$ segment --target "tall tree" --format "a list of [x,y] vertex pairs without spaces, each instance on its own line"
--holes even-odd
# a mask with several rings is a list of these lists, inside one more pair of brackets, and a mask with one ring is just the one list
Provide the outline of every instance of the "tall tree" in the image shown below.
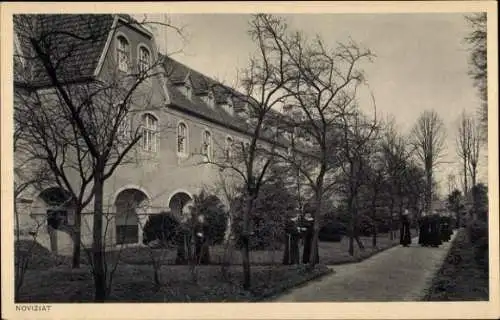
[[471,148],[470,125],[470,118],[464,110],[460,116],[458,129],[456,141],[456,152],[458,156],[461,160],[463,185],[463,194],[466,195],[468,194],[468,166],[469,156]]
[[447,201],[448,207],[454,214],[455,212],[456,219],[456,223],[457,227],[461,227],[462,221],[461,223],[461,219],[462,211],[464,207],[462,194],[458,189],[454,189],[453,191],[448,194]]
[[[397,131],[396,124],[392,118],[386,125],[383,134],[381,145],[383,158],[385,166],[386,177],[388,181],[388,188],[391,195],[391,199],[389,204],[390,222],[391,226],[393,223],[394,213],[396,208],[398,208],[398,215],[401,216],[404,205],[406,188],[410,182],[408,182],[410,166],[410,159],[414,148],[409,147],[407,138]],[[394,236],[394,233],[391,229],[390,234],[391,240]]]
[[[151,93],[153,81],[146,80],[163,78],[162,58],[155,52],[150,52],[149,61],[131,67],[130,61],[110,58],[108,71],[95,75],[88,70],[88,65],[81,63],[81,59],[93,48],[101,48],[108,35],[121,28],[142,28],[147,22],[138,22],[128,16],[98,15],[21,15],[15,17],[16,35],[23,50],[18,59],[24,62],[25,68],[16,80],[16,99],[15,119],[24,129],[22,137],[30,147],[27,151],[47,164],[58,185],[69,192],[74,204],[75,216],[73,265],[79,265],[81,217],[83,211],[93,200],[93,239],[90,259],[94,281],[96,301],[103,302],[108,296],[112,278],[106,265],[103,236],[107,227],[104,223],[108,220],[103,201],[105,181],[110,178],[119,166],[132,159],[131,151],[142,138],[141,120],[134,116],[134,110],[155,109],[165,101],[155,102]],[[121,67],[128,68],[127,72],[120,72]]]
[[487,139],[488,106],[487,101],[488,86],[487,79],[487,12],[481,12],[464,16],[470,27],[470,31],[465,39],[469,47],[470,54],[469,58],[470,74],[479,93],[482,103],[479,109],[479,116],[484,133],[484,138]]
[[360,187],[365,183],[365,175],[369,170],[369,156],[374,150],[374,140],[378,138],[379,128],[375,113],[374,120],[370,120],[358,111],[350,114],[343,114],[341,117],[341,138],[340,143],[341,147],[338,151],[341,163],[341,167],[346,178],[347,208],[350,214],[349,235],[349,254],[354,256],[354,238],[357,242],[361,250],[365,248],[359,238],[358,204]]
[[477,204],[476,190],[477,182],[477,176],[478,166],[480,158],[480,152],[482,145],[482,136],[483,131],[481,130],[480,123],[474,118],[470,119],[469,131],[468,135],[470,136],[470,147],[468,161],[468,165],[469,173],[471,177],[472,188],[474,188],[472,194],[474,206],[475,208]]
[[[318,251],[318,236],[320,228],[320,222],[326,199],[336,185],[336,177],[339,173],[341,160],[337,153],[343,129],[342,116],[348,116],[358,111],[356,103],[357,89],[364,83],[364,74],[360,66],[363,61],[371,61],[373,55],[369,50],[362,48],[353,42],[347,43],[339,43],[334,49],[328,48],[320,37],[310,40],[299,32],[276,32],[287,25],[273,26],[268,24],[269,35],[273,40],[273,46],[266,49],[279,53],[284,63],[273,66],[291,76],[292,80],[286,83],[285,88],[290,97],[283,101],[289,111],[289,116],[286,121],[290,127],[299,128],[303,143],[312,157],[301,157],[300,165],[288,156],[288,161],[299,171],[312,193],[313,216],[314,220],[312,246],[310,262],[311,266],[315,264]],[[267,15],[262,17],[270,19]]]
[[457,154],[461,159],[463,167],[464,190],[463,193],[466,198],[469,194],[468,176],[471,178],[471,182],[472,200],[475,208],[476,199],[474,190],[477,183],[477,174],[480,157],[480,152],[484,141],[483,136],[484,133],[481,127],[481,123],[474,116],[466,114],[465,111],[461,114],[457,137]]
[[274,112],[273,108],[278,107],[289,94],[283,89],[290,76],[285,71],[286,60],[277,44],[276,36],[281,37],[285,30],[284,21],[278,18],[257,13],[250,22],[249,34],[257,47],[257,53],[250,59],[248,67],[243,70],[239,85],[240,93],[218,85],[217,90],[223,90],[239,109],[239,115],[246,120],[249,139],[236,142],[231,146],[232,152],[223,159],[216,159],[210,162],[218,166],[221,170],[232,173],[239,178],[243,185],[244,206],[243,207],[240,239],[242,243],[241,249],[243,272],[243,285],[246,290],[251,286],[250,272],[250,218],[255,209],[256,201],[259,195],[261,188],[265,185],[269,171],[274,159],[272,150],[277,146],[274,139],[280,135],[268,132],[268,123]]
[[433,110],[426,110],[419,117],[416,124],[412,130],[412,142],[416,157],[425,170],[426,180],[425,197],[424,208],[427,213],[431,210],[433,195],[433,175],[434,171],[439,164],[444,152],[445,145],[444,145],[446,134],[444,124],[438,114]]

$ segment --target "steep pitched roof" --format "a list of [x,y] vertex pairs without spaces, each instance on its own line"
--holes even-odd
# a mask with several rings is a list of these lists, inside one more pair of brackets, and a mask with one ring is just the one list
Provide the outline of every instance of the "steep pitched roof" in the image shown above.
[[[246,134],[251,134],[251,127],[247,122],[245,117],[239,116],[238,111],[242,109],[245,99],[239,99],[243,94],[214,80],[207,76],[169,57],[164,56],[164,65],[168,80],[167,85],[170,96],[170,100],[171,106],[221,125]],[[188,75],[190,79],[193,87],[194,93],[190,100],[180,91],[178,84],[183,84]],[[200,94],[206,93],[209,89],[213,90],[215,97],[216,105],[210,106],[200,98]],[[233,114],[228,113],[220,104],[225,102],[228,97],[237,97],[234,100],[234,110]],[[276,143],[275,133],[266,128],[262,132],[262,138],[269,142]],[[283,137],[279,137],[278,143],[283,146],[288,145],[288,141]],[[277,120],[279,112],[271,111],[274,121],[270,121],[269,125]]]
[[[164,66],[168,80],[168,88],[171,95],[171,104],[190,113],[201,116],[212,121],[226,125],[231,125],[238,130],[248,130],[244,119],[236,113],[231,115],[227,112],[217,103],[212,107],[207,104],[201,99],[200,95],[208,92],[211,88],[214,93],[216,102],[221,102],[233,90],[206,76],[169,57],[164,56]],[[176,84],[183,84],[188,74],[192,84],[194,93],[191,99],[182,94]]]
[[63,82],[73,82],[87,79],[92,77],[104,49],[106,41],[114,20],[114,15],[108,14],[40,14],[36,15],[18,15],[14,16],[15,31],[21,44],[21,49],[28,62],[32,67],[30,76],[32,84],[41,86],[51,84],[40,60],[34,54],[34,44],[41,46],[43,51],[49,55],[51,61],[57,64],[58,75]]
[[[92,79],[104,49],[116,15],[110,14],[41,14],[37,15],[14,15],[14,23],[15,31],[19,41],[19,47],[31,68],[29,81],[31,86],[50,86],[51,82],[39,58],[34,55],[33,42],[41,46],[50,56],[53,62],[58,62],[58,75],[60,81],[69,83],[83,81]],[[171,106],[183,111],[247,134],[251,134],[250,127],[245,118],[239,116],[238,112],[244,108],[246,98],[240,99],[244,95],[169,57],[162,56],[167,77],[167,87],[170,96]],[[186,80],[188,75],[193,87],[193,95],[190,100],[183,94],[175,84],[182,83]],[[216,103],[214,106],[210,106],[199,96],[213,89]],[[229,97],[233,98],[234,110],[233,114],[228,113],[220,104],[226,102]],[[264,129],[261,137],[269,142],[276,143],[275,133]],[[131,16],[119,15],[132,25],[138,23]],[[283,137],[278,137],[278,143],[285,147],[289,142]],[[21,81],[19,76],[14,79]],[[276,112],[275,119],[280,114]]]

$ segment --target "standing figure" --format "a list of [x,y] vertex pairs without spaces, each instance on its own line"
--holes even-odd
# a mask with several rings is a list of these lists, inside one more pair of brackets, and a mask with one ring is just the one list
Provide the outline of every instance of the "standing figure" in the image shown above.
[[435,212],[434,213],[430,218],[430,228],[429,245],[433,247],[437,247],[442,244],[440,233],[441,233],[440,226],[440,219],[439,215]]
[[[302,221],[302,225],[304,229],[305,234],[304,243],[303,257],[302,261],[305,265],[310,262],[310,258],[311,252],[313,248],[312,245],[314,233],[314,219],[310,213],[306,213]],[[318,243],[316,243],[316,252],[314,264],[319,263],[319,256]]]
[[400,237],[400,244],[401,244],[406,247],[410,245],[411,243],[410,222],[407,208],[403,213],[402,218],[401,228]]
[[194,260],[196,264],[200,264],[205,265],[210,263],[209,246],[208,247],[207,230],[208,226],[206,225],[205,220],[203,215],[198,215],[195,224],[194,229],[195,249]]
[[422,211],[421,217],[419,221],[419,241],[418,243],[424,247],[429,245],[429,228],[430,230],[429,218],[424,211],[423,213]]
[[299,241],[301,232],[299,225],[299,215],[297,214],[296,216],[289,219],[287,219],[285,226],[285,249],[283,259],[283,265],[299,264],[300,257],[299,248]]
[[174,238],[174,242],[176,243],[177,247],[177,253],[175,263],[178,264],[187,264],[188,260],[191,255],[191,249],[190,245],[191,241],[191,235],[188,227],[185,221],[179,225],[178,230],[176,230],[176,234]]
[[450,241],[452,232],[450,217],[443,216],[441,217],[440,217],[441,237],[441,241],[444,242]]

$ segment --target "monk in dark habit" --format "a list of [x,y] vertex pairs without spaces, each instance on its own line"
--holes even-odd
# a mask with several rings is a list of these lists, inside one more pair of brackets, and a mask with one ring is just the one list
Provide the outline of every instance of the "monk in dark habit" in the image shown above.
[[299,246],[299,242],[301,234],[301,230],[299,224],[299,215],[297,215],[288,219],[285,224],[285,249],[283,259],[283,264],[286,265],[299,264],[300,259]]
[[419,220],[419,241],[418,243],[422,246],[429,246],[430,223],[429,218],[425,212],[422,212],[421,218]]
[[409,217],[409,213],[407,209],[406,209],[402,215],[401,227],[400,238],[400,244],[404,246],[405,247],[409,246],[411,243],[410,221]]
[[[304,229],[304,244],[303,257],[302,262],[305,264],[309,263],[310,261],[311,252],[313,248],[312,241],[314,234],[314,219],[310,213],[306,213],[302,221],[302,226]],[[314,262],[315,264],[319,263],[319,255],[318,244],[316,244],[316,253],[314,258],[315,260]]]

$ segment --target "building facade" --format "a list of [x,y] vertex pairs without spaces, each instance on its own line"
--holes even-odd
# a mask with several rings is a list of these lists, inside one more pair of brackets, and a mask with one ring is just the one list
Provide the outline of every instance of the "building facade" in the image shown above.
[[[51,82],[44,73],[44,67],[33,66],[27,80],[26,66],[31,63],[22,57],[34,52],[28,39],[36,29],[36,36],[42,36],[44,31],[57,31],[81,36],[77,45],[72,45],[76,39],[56,38],[53,51],[61,55],[66,52],[70,59],[65,59],[63,65],[68,71],[67,83],[85,84],[96,80],[108,82],[118,75],[124,75],[145,70],[160,61],[151,70],[157,72],[142,83],[138,91],[144,96],[134,102],[123,123],[123,135],[135,130],[141,130],[141,139],[129,153],[128,157],[104,183],[104,205],[107,213],[104,235],[107,245],[142,244],[142,229],[149,215],[170,211],[176,218],[181,219],[183,207],[204,188],[210,187],[216,192],[216,185],[221,177],[221,171],[217,161],[231,156],[235,145],[244,145],[251,137],[248,119],[244,117],[246,104],[237,99],[237,93],[202,74],[174,60],[159,53],[152,33],[129,17],[120,15],[44,15],[30,18],[36,28],[27,31],[23,17],[19,17],[15,29],[15,90],[21,90],[27,84],[39,90],[51,90]],[[55,184],[48,183],[43,185],[30,185],[16,196],[16,207],[18,211],[18,228],[26,238],[36,227],[37,241],[46,247],[61,254],[70,254],[72,246],[71,229],[75,219],[71,206],[67,204],[67,192]],[[82,220],[82,245],[89,247],[92,241],[92,201],[84,209]],[[276,128],[271,128],[264,144],[273,142],[272,138],[280,135]],[[15,151],[16,165],[22,162],[23,153]],[[15,174],[17,184],[27,179],[25,174]],[[84,38],[92,39],[92,43],[82,42]]]

